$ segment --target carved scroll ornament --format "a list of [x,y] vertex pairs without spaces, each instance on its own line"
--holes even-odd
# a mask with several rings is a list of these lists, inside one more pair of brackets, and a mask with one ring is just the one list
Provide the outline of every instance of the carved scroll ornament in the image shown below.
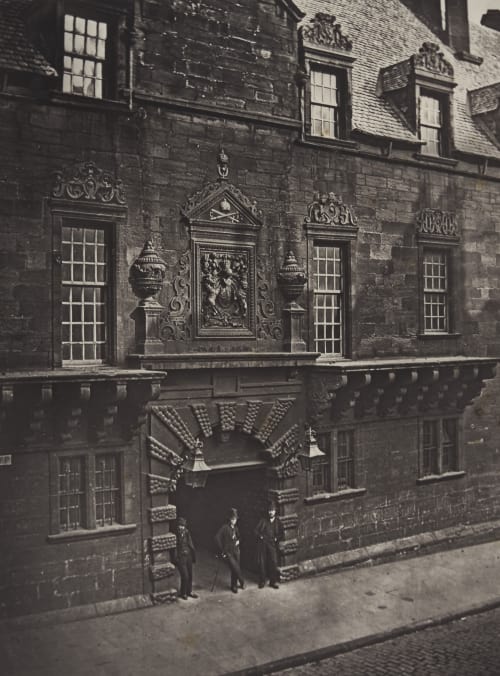
[[309,42],[322,46],[350,51],[352,48],[352,43],[349,38],[342,33],[340,24],[336,23],[336,17],[326,13],[318,12],[303,29],[303,38]]
[[99,169],[93,161],[87,161],[68,167],[55,173],[55,180],[51,197],[75,200],[82,200],[121,205],[125,205],[126,201],[122,182],[111,175],[112,173]]
[[341,197],[332,192],[328,193],[323,193],[317,192],[314,196],[314,201],[307,206],[308,215],[305,220],[306,224],[317,224],[339,226],[356,226],[357,220],[350,207],[344,203]]
[[424,42],[418,53],[414,55],[413,59],[415,67],[424,69],[432,73],[453,78],[454,72],[452,65],[444,58],[444,54],[439,51],[439,47],[437,44],[430,42]]
[[416,225],[417,233],[421,234],[434,235],[444,237],[453,237],[455,238],[459,236],[456,218],[456,213],[437,209],[423,209],[416,215]]

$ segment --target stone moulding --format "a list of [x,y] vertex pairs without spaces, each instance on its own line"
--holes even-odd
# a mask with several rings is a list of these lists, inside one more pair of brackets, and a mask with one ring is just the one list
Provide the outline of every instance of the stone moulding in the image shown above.
[[427,208],[418,212],[416,216],[416,231],[418,235],[428,235],[445,238],[452,238],[457,239],[459,235],[457,220],[455,212]]
[[258,415],[264,404],[264,401],[252,400],[248,400],[247,403],[247,410],[245,419],[243,425],[242,429],[244,433],[249,435],[253,434],[255,425]]
[[336,23],[336,17],[326,13],[318,12],[308,23],[302,27],[302,35],[304,42],[314,46],[325,48],[350,52],[353,46],[351,40],[346,36],[342,32],[340,23]]
[[201,430],[205,437],[208,438],[212,436],[213,432],[209,414],[206,404],[202,403],[192,404],[191,408],[197,420]]
[[177,511],[175,505],[166,505],[162,506],[149,508],[149,519],[150,523],[159,523],[171,521],[177,519]]
[[326,193],[320,193],[319,191],[314,194],[313,200],[307,207],[307,214],[305,221],[305,225],[321,225],[357,228],[357,219],[350,207],[344,203],[341,197],[332,192]]
[[150,573],[152,581],[157,581],[171,577],[175,574],[176,568],[172,563],[165,563],[161,564],[150,566]]
[[285,582],[291,581],[298,578],[300,575],[300,569],[298,563],[293,565],[285,566],[281,566],[277,569],[279,569],[280,577],[280,581]]
[[273,406],[270,412],[266,418],[262,426],[255,436],[256,439],[262,443],[265,444],[273,432],[281,421],[286,415],[288,411],[294,403],[296,399],[279,399],[273,403]]
[[170,589],[168,590],[151,594],[151,599],[154,605],[161,605],[175,602],[177,599],[178,593],[176,589]]
[[149,455],[153,458],[172,467],[179,467],[183,462],[183,458],[151,436],[147,436],[147,446]]
[[167,477],[160,475],[148,474],[148,486],[150,495],[156,495],[167,494],[173,492],[176,488],[176,479],[173,477]]
[[60,199],[81,200],[91,202],[97,202],[122,206],[126,205],[126,201],[122,181],[117,179],[109,172],[101,169],[92,161],[84,161],[55,172],[55,179],[51,194],[53,198]]
[[153,412],[172,433],[193,453],[197,447],[197,442],[184,421],[178,412],[174,407],[166,405],[168,406],[154,406],[152,409]]
[[154,554],[162,551],[167,551],[176,547],[176,535],[172,533],[166,533],[168,534],[154,536],[149,539],[150,543],[151,550]]

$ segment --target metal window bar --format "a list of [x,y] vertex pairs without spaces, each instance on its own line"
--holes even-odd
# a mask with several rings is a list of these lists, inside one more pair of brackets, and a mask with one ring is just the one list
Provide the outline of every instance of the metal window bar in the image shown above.
[[438,431],[438,421],[427,420],[423,422],[422,464],[422,475],[424,476],[438,474],[439,472],[439,468]]
[[441,103],[438,98],[426,95],[420,95],[420,136],[421,140],[425,141],[424,152],[433,155],[438,156],[442,154],[442,131],[443,123],[442,118]]
[[59,482],[58,486],[59,504],[59,526],[61,530],[66,531],[78,529],[84,527],[85,492],[84,487],[83,458],[79,457],[65,457],[59,459]]
[[339,431],[337,437],[337,490],[343,490],[355,487],[354,478],[354,435],[352,430],[346,430],[344,431]]
[[344,318],[343,295],[344,289],[342,251],[340,247],[322,246],[315,246],[313,262],[314,268],[314,314],[315,336],[315,349],[322,354],[343,355]]
[[340,95],[337,77],[333,72],[311,69],[311,129],[314,136],[330,138],[339,138],[339,107]]
[[107,22],[66,14],[64,20],[63,92],[101,99],[103,95],[103,72],[106,55],[106,42],[108,33]]
[[119,468],[119,464],[117,456],[113,454],[101,454],[96,456],[95,461],[95,497],[96,519],[96,527],[103,527],[120,521],[120,504],[121,496],[120,491]]
[[457,423],[456,419],[443,419],[442,424],[442,446],[441,450],[442,456],[442,472],[454,471],[458,469],[457,464],[458,451],[457,446]]
[[63,361],[70,362],[87,362],[102,363],[106,357],[107,332],[106,327],[108,271],[107,258],[107,249],[104,230],[95,228],[73,227],[63,226],[62,231],[62,339]]
[[447,259],[446,253],[437,251],[426,251],[424,254],[424,266],[423,270],[424,282],[424,328],[425,332],[434,333],[444,333],[448,331],[448,282]]

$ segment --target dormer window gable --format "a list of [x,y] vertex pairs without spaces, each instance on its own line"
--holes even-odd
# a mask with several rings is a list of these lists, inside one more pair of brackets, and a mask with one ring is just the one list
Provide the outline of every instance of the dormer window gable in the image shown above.
[[429,158],[438,157],[444,158],[450,155],[453,145],[451,116],[452,94],[455,85],[453,66],[446,60],[438,45],[430,42],[424,42],[418,53],[403,61],[381,70],[380,79],[382,95],[391,101],[411,129],[419,138],[422,145],[421,156]]
[[300,28],[300,37],[304,74],[303,109],[304,132],[306,136],[325,141],[341,142],[349,138],[352,124],[352,93],[351,74],[354,58],[351,53],[353,46],[352,42],[344,33],[335,16],[319,12]]
[[476,121],[488,137],[498,146],[500,145],[500,81],[468,92],[469,106],[472,118]]
[[81,97],[86,100],[117,99],[126,86],[127,78],[127,40],[123,39],[131,11],[129,1],[109,0],[40,0],[32,5],[28,20],[31,33],[49,61],[58,74],[57,83],[52,89],[66,95]]

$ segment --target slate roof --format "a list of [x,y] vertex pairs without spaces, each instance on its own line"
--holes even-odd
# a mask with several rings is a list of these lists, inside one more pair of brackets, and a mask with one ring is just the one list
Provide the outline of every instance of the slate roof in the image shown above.
[[306,15],[303,25],[318,12],[333,14],[342,28],[342,32],[352,40],[353,48],[350,55],[356,58],[353,68],[353,127],[365,133],[405,140],[418,140],[389,102],[376,92],[380,69],[396,64],[416,53],[425,41],[438,44],[445,57],[453,66],[457,85],[453,93],[454,109],[454,140],[457,150],[477,155],[500,158],[500,150],[488,137],[470,114],[468,107],[467,92],[500,81],[500,33],[490,28],[471,23],[471,53],[484,59],[482,66],[456,59],[452,50],[445,44],[403,4],[398,0],[295,0]]
[[34,73],[46,76],[54,76],[58,73],[28,39],[24,16],[32,0],[0,0],[0,69],[11,70]]

